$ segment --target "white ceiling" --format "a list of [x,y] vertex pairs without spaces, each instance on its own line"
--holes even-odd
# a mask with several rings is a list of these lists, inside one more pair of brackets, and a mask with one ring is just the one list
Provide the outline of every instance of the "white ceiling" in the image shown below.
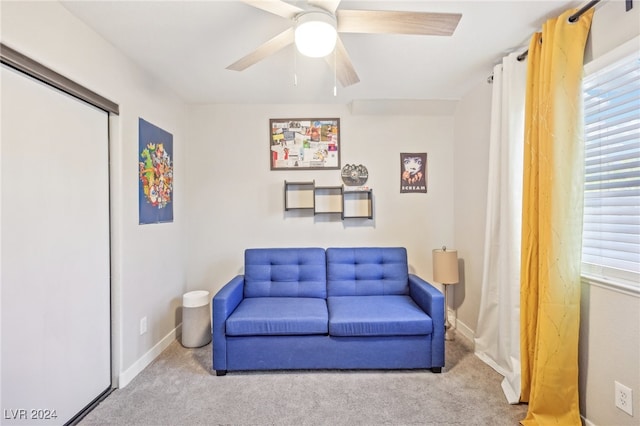
[[[339,9],[397,10],[462,13],[462,17],[453,37],[402,35],[341,34],[361,82],[343,89],[338,84],[337,97],[333,95],[334,79],[333,72],[323,59],[313,59],[300,56],[292,45],[241,72],[226,70],[227,66],[291,25],[290,21],[238,1],[177,1],[62,1],[64,6],[143,68],[158,77],[188,103],[348,103],[355,100],[403,99],[418,100],[458,99],[479,82],[486,80],[495,64],[506,54],[525,47],[532,33],[539,30],[546,19],[556,16],[569,7],[581,6],[579,1],[363,1],[343,0]],[[297,68],[298,85],[294,86],[294,72]],[[301,1],[290,1],[298,6]]]

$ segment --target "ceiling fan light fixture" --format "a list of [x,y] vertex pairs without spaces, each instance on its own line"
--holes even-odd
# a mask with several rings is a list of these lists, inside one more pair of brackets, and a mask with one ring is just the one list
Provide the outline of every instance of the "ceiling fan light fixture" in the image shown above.
[[302,13],[296,18],[295,37],[295,43],[298,50],[303,55],[316,58],[326,56],[334,50],[337,39],[337,24],[334,16],[324,12],[316,11]]

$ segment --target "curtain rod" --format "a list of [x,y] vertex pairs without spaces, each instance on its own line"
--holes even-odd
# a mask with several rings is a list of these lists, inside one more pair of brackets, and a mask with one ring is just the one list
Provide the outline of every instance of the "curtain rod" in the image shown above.
[[[568,18],[568,22],[572,23],[576,22],[583,14],[592,8],[602,0],[592,0],[575,13]],[[522,61],[527,58],[528,53],[528,49],[521,54],[517,58],[518,61]]]

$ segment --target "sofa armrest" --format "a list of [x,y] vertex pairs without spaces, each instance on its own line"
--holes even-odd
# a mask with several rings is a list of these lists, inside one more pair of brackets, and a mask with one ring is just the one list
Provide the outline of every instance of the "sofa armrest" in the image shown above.
[[433,323],[434,329],[432,335],[432,367],[443,367],[445,356],[445,339],[444,296],[439,290],[429,283],[421,278],[413,274],[409,274],[409,287],[410,295],[417,305],[421,307],[431,318]]
[[243,299],[244,279],[244,275],[238,275],[219,290],[213,298],[212,303],[212,314],[213,322],[212,326],[213,354],[213,368],[217,371],[223,372],[227,370],[226,347],[226,320],[237,307]]

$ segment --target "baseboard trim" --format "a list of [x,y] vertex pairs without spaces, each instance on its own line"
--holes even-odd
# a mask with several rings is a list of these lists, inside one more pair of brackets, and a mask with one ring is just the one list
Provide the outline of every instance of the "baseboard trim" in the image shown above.
[[597,425],[583,416],[581,414],[581,418],[583,421],[584,426],[595,426]]
[[118,378],[118,387],[123,388],[129,384],[132,380],[150,364],[175,340],[177,339],[181,331],[181,324],[180,324],[170,332],[154,346],[134,363],[132,366],[121,372]]
[[475,332],[465,324],[461,321],[458,319],[456,319],[455,324],[456,332],[463,336],[471,343],[473,348],[475,348],[475,344],[474,342],[475,336]]

